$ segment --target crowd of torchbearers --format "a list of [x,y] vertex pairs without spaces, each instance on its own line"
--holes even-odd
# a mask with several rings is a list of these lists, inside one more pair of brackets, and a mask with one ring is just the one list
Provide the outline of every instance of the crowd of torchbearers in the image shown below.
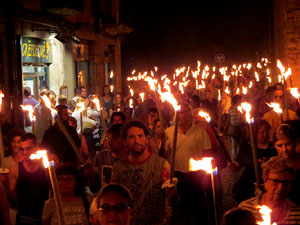
[[[129,93],[112,93],[113,86],[105,85],[101,94],[88,94],[85,87],[75,88],[73,100],[55,93],[46,87],[41,88],[38,100],[32,98],[30,87],[24,87],[24,103],[20,106],[24,111],[24,128],[14,127],[6,121],[5,113],[1,111],[0,148],[0,224],[48,225],[107,225],[111,224],[134,225],[221,224],[225,225],[246,224],[300,224],[300,147],[300,109],[298,88],[293,86],[290,68],[286,69],[278,59],[276,69],[270,70],[270,62],[265,57],[254,64],[247,63],[225,67],[210,67],[197,62],[196,66],[178,68],[171,74],[161,74],[156,66],[152,71],[142,72],[133,71],[127,79]],[[230,195],[234,204],[229,208],[225,203],[223,186],[232,188]],[[223,173],[236,178],[225,180]],[[0,110],[3,96],[0,92]]]

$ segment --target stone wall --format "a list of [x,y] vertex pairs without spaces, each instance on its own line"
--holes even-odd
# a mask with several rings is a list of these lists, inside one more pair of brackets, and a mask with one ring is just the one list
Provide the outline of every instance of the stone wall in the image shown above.
[[[284,65],[289,65],[292,69],[292,83],[294,87],[300,87],[300,0],[274,0],[274,27],[275,51],[275,57],[281,59]],[[290,85],[290,82],[287,83]]]

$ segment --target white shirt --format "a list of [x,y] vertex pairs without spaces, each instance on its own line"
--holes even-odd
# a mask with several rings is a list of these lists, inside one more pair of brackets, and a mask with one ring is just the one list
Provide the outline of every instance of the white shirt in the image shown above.
[[[211,149],[211,143],[208,135],[205,129],[199,125],[193,124],[191,128],[185,134],[178,129],[177,140],[175,160],[175,171],[184,172],[186,173],[189,172],[189,162],[190,158],[196,158],[202,157],[204,151]],[[168,128],[167,127],[166,132],[167,141],[165,147],[167,151],[171,151],[173,147],[174,126],[172,126]]]

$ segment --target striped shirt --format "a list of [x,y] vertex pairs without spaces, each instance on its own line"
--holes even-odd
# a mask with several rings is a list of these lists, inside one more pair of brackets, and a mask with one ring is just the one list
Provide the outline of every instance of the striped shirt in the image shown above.
[[[298,205],[294,203],[289,200],[287,200],[288,205],[289,209],[288,212],[283,220],[279,221],[276,221],[277,225],[296,224],[300,224],[300,205]],[[256,216],[257,220],[261,220],[259,215],[259,209],[256,208],[257,205],[261,205],[260,200],[261,200],[261,196],[258,196],[251,198],[240,203],[239,206],[240,208],[251,211],[255,216]]]

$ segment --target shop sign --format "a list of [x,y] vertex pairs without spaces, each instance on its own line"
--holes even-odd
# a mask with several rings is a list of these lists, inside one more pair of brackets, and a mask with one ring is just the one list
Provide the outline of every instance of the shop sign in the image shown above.
[[22,37],[22,58],[24,63],[52,63],[52,47],[48,39],[42,39],[30,37]]

